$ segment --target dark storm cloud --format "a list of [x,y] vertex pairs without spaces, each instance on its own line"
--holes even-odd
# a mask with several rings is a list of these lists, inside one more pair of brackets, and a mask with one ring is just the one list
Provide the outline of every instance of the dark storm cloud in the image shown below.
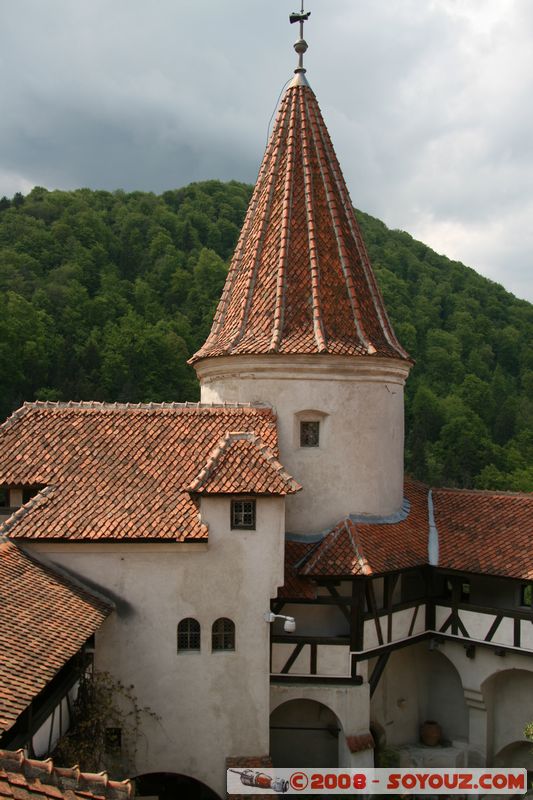
[[[254,180],[265,143],[268,121],[278,94],[295,63],[291,45],[298,32],[286,22],[292,7],[286,0],[50,0],[19,0],[0,4],[0,56],[3,78],[0,90],[0,194],[29,190],[30,186],[117,188],[159,191],[206,178]],[[382,0],[308,0],[313,13],[306,32],[308,76],[320,102],[356,204],[395,227],[402,227],[445,254],[465,261],[522,296],[533,296],[529,267],[533,250],[533,130],[531,97],[533,93],[533,4],[527,0]]]

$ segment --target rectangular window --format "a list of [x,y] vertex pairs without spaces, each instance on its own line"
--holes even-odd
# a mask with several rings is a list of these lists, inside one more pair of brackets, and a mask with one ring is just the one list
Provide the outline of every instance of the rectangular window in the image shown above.
[[300,447],[319,447],[319,435],[320,421],[300,421]]
[[233,500],[231,503],[231,529],[255,529],[256,525],[256,504],[255,500]]
[[527,583],[521,585],[520,602],[520,606],[524,606],[533,607],[533,583]]

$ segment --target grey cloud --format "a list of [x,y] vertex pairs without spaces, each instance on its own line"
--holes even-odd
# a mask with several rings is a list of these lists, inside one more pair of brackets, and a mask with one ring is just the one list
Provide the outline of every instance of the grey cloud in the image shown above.
[[[291,46],[298,31],[288,25],[289,4],[281,0],[158,0],[157,4],[136,0],[46,0],[19,0],[0,5],[0,64],[4,78],[0,90],[0,196],[37,183],[53,188],[82,186],[160,191],[206,177],[254,181],[265,143],[267,124],[281,86],[291,75],[295,59]],[[308,76],[320,102],[356,205],[396,226],[424,236],[427,243],[474,266],[522,296],[533,298],[530,270],[532,241],[518,229],[533,216],[533,112],[530,100],[533,90],[533,4],[528,0],[395,0],[337,0],[309,0],[312,16],[306,31]]]

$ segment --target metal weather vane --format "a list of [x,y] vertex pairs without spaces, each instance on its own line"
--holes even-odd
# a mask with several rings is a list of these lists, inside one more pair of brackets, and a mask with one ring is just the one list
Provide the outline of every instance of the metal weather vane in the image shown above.
[[307,43],[303,37],[304,27],[304,23],[309,19],[311,12],[304,12],[304,0],[301,0],[301,8],[299,12],[294,12],[290,14],[289,19],[291,24],[299,22],[300,26],[300,37],[294,45],[294,48],[297,53],[299,58],[297,67],[295,70],[296,73],[305,73],[306,71],[303,65],[303,57],[308,48]]

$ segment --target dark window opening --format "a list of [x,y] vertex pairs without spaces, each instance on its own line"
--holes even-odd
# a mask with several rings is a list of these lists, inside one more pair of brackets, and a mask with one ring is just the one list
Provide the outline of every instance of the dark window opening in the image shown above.
[[[471,589],[469,580],[462,580],[459,582],[460,590],[459,601],[462,603],[470,602],[470,589]],[[453,595],[453,581],[449,578],[447,578],[445,584],[445,596],[451,598]]]
[[520,605],[524,606],[533,607],[533,583],[527,583],[521,585],[520,600]]
[[107,753],[116,753],[120,751],[122,747],[122,732],[121,728],[115,727],[110,727],[105,730],[104,746]]
[[235,650],[235,626],[232,620],[225,618],[219,618],[213,623],[212,630],[212,651],[222,651]]
[[185,651],[194,651],[199,652],[201,639],[200,626],[199,622],[193,618],[185,618],[179,622],[177,633],[177,648],[178,652]]
[[300,447],[319,447],[319,439],[320,421],[300,421]]
[[256,500],[234,500],[231,504],[231,529],[255,529],[256,525]]

